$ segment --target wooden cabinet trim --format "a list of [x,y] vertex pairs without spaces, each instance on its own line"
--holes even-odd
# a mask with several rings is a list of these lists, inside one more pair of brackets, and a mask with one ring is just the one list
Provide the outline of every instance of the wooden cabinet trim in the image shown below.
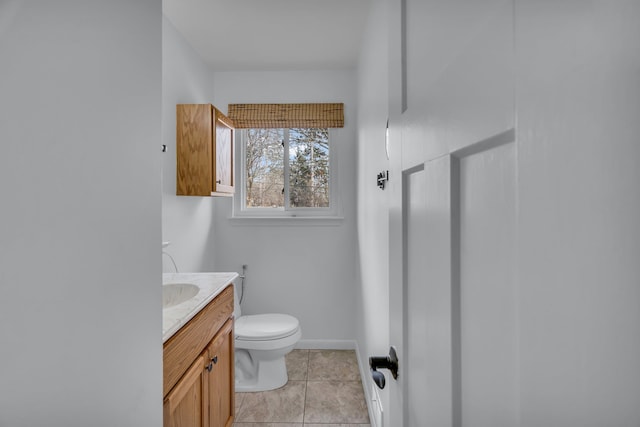
[[216,335],[214,339],[213,339],[208,347],[209,353],[209,357],[214,357],[215,354],[224,342],[225,336],[231,332],[233,325],[232,319],[229,319],[222,327]]
[[205,359],[204,355],[200,355],[187,371],[182,379],[166,396],[165,401],[168,405],[167,408],[170,413],[173,413],[175,409],[175,403],[181,401],[189,391],[193,383],[196,382],[197,378],[203,375],[205,364]]

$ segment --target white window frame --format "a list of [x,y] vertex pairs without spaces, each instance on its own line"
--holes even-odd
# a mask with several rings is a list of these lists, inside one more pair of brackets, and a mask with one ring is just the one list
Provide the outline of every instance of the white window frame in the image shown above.
[[[336,128],[329,128],[329,207],[323,208],[288,207],[280,208],[264,208],[256,207],[246,208],[246,149],[247,129],[236,129],[236,153],[240,154],[236,157],[236,192],[234,198],[232,219],[253,219],[286,221],[307,220],[342,220],[339,191],[337,144],[335,142],[340,131]],[[290,203],[287,199],[288,194],[289,145],[287,140],[284,153],[285,159],[285,183],[285,204]]]

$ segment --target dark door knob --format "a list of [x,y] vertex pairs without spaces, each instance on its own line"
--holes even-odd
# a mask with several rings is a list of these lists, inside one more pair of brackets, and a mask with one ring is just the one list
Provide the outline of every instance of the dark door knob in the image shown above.
[[381,356],[383,357],[373,356],[369,358],[369,362],[371,374],[374,381],[379,388],[383,389],[385,385],[385,377],[378,369],[389,369],[394,379],[397,379],[398,373],[398,360],[395,348],[392,346],[389,351],[389,356]]

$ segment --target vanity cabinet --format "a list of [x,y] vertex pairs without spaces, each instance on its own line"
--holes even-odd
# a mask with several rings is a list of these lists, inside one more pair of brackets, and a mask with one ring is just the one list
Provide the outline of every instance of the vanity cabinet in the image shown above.
[[176,109],[176,120],[177,195],[206,196],[231,196],[234,192],[234,129],[232,121],[211,104],[177,104]]
[[234,376],[233,293],[232,286],[227,286],[223,291],[166,342],[163,349],[163,361],[164,427],[192,426],[213,427],[229,427],[233,424],[235,403]]

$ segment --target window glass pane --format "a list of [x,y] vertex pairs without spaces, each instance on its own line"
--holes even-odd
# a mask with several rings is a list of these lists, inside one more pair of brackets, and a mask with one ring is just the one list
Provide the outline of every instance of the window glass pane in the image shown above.
[[275,208],[284,208],[284,196],[283,192],[284,186],[284,129],[248,129],[247,136],[245,165],[246,177],[246,207]]
[[329,146],[328,129],[290,129],[289,134],[289,199],[291,207],[329,207]]

